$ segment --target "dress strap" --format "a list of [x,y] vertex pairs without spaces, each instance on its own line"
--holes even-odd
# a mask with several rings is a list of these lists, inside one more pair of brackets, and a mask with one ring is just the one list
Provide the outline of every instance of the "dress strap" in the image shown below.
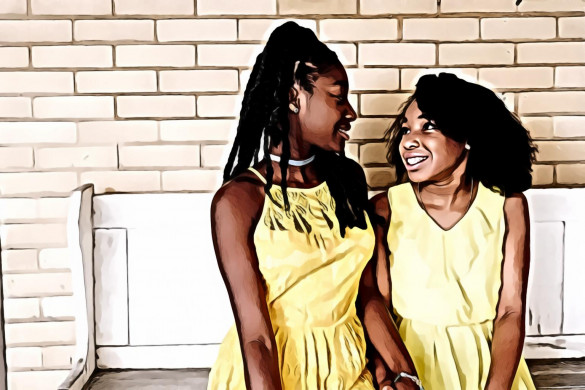
[[258,172],[255,168],[251,167],[249,167],[248,170],[249,170],[253,173],[265,184],[267,184],[267,182],[266,180],[261,173]]

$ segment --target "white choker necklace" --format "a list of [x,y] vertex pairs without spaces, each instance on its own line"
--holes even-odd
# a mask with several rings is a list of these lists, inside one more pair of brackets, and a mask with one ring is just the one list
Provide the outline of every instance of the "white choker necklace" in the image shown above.
[[[304,160],[299,160],[289,159],[288,164],[292,166],[301,167],[299,166],[304,166],[310,163],[315,159],[315,155],[312,156]],[[280,162],[281,160],[280,156],[274,155],[275,154],[271,154],[269,155],[271,160],[276,162]]]

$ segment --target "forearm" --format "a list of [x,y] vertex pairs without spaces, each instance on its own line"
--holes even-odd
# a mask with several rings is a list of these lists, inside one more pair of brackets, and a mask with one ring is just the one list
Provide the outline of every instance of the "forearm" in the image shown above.
[[246,343],[244,350],[245,373],[247,388],[249,390],[281,390],[282,388],[277,355],[275,347],[271,348],[261,341],[256,340]]
[[506,390],[510,389],[513,382],[522,353],[524,338],[524,317],[520,314],[512,313],[514,314],[505,315],[495,321],[493,337],[491,349],[491,363],[485,390]]
[[408,352],[384,303],[380,295],[371,297],[364,305],[363,316],[364,326],[373,345],[387,367],[395,374],[400,372],[404,372],[416,375],[416,370]]

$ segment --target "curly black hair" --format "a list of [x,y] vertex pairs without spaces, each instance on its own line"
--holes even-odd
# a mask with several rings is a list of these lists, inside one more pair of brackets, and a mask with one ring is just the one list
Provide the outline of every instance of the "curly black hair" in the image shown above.
[[[304,28],[293,22],[288,22],[273,30],[263,50],[257,57],[245,90],[235,139],[224,172],[224,183],[247,170],[252,163],[257,164],[259,160],[259,151],[263,146],[263,159],[266,163],[267,172],[265,192],[273,200],[270,194],[274,174],[269,154],[270,148],[282,144],[282,154],[280,162],[284,207],[289,210],[286,176],[290,155],[288,109],[290,91],[296,81],[308,93],[313,92],[314,83],[320,75],[337,66],[342,66],[336,54],[320,41],[310,29]],[[320,179],[326,181],[336,205],[336,215],[339,221],[342,236],[346,227],[367,227],[364,211],[369,209],[366,183],[359,165],[344,156],[343,152],[338,154],[317,148],[315,166]]]
[[472,178],[481,181],[483,185],[506,196],[527,190],[532,184],[532,168],[537,150],[533,143],[528,131],[524,128],[517,116],[508,110],[504,103],[493,91],[480,85],[465,81],[450,73],[441,73],[437,75],[424,75],[418,80],[414,94],[409,97],[403,105],[400,113],[386,133],[386,139],[388,143],[387,159],[395,168],[398,183],[407,181],[406,170],[400,155],[401,130],[407,108],[415,99],[420,110],[430,119],[434,120],[437,126],[444,135],[458,142],[467,142],[471,147],[469,154],[466,174],[468,181]]

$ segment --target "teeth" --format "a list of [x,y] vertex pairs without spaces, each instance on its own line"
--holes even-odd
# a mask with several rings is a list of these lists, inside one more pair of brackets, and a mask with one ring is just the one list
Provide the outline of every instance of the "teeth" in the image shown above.
[[415,165],[427,159],[427,157],[424,157],[420,156],[422,157],[417,157],[407,158],[407,163],[410,165]]

